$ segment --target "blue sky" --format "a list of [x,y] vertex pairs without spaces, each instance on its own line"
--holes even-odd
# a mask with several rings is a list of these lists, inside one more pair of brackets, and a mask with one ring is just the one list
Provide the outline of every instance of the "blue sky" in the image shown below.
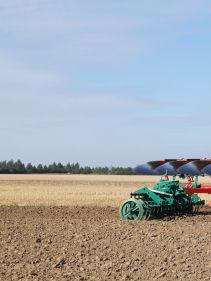
[[78,162],[83,165],[133,166],[151,160],[163,158],[192,157],[211,157],[211,127],[210,123],[211,91],[211,1],[178,0],[174,1],[134,1],[114,0],[110,1],[32,0],[0,0],[0,139],[2,160],[21,159],[25,162],[40,163],[49,163],[54,161],[69,162]]

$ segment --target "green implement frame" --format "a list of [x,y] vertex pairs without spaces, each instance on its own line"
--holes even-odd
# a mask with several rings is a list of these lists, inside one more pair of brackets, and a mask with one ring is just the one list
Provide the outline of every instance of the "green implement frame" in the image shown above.
[[[156,217],[164,215],[169,215],[181,213],[191,212],[194,210],[198,209],[199,206],[204,204],[204,200],[201,200],[197,194],[186,194],[185,190],[186,186],[181,184],[174,176],[172,180],[164,180],[162,179],[155,184],[153,188],[149,188],[145,186],[140,188],[135,191],[131,193],[131,198],[123,202],[119,210],[120,216],[122,220],[129,220],[148,219],[152,217]],[[193,185],[197,187],[198,183],[198,178],[197,176]]]

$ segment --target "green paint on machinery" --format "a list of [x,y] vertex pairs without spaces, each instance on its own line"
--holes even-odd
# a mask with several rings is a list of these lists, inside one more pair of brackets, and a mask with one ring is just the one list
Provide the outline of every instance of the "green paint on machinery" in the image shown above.
[[[159,182],[157,182],[153,188],[149,188],[145,186],[131,193],[131,198],[122,203],[119,210],[120,216],[122,220],[131,220],[148,219],[152,217],[157,217],[161,216],[188,213],[192,212],[197,211],[201,205],[204,205],[205,201],[200,199],[200,197],[196,194],[187,194],[186,192],[187,184],[181,184],[174,176],[172,180],[161,179]],[[198,177],[195,177],[195,182],[191,184],[193,187],[197,186]]]

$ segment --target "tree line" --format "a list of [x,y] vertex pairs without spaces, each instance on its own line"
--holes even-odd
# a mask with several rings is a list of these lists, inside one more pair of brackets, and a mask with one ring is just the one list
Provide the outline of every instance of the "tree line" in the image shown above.
[[94,167],[94,168],[87,166],[82,166],[81,167],[79,163],[69,163],[65,164],[65,165],[59,162],[57,163],[55,162],[51,164],[47,165],[40,164],[36,165],[32,165],[31,163],[25,164],[20,160],[15,161],[12,160],[8,161],[1,161],[0,164],[0,174],[44,174],[48,173],[53,174],[93,174],[116,175],[133,175],[135,174],[134,170],[130,167]]

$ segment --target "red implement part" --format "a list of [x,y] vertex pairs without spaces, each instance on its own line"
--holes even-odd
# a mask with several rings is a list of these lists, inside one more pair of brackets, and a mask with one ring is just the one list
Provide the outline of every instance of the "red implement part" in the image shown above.
[[203,185],[203,186],[195,188],[189,187],[186,188],[185,191],[187,194],[196,194],[200,193],[211,194],[211,186],[207,185]]

